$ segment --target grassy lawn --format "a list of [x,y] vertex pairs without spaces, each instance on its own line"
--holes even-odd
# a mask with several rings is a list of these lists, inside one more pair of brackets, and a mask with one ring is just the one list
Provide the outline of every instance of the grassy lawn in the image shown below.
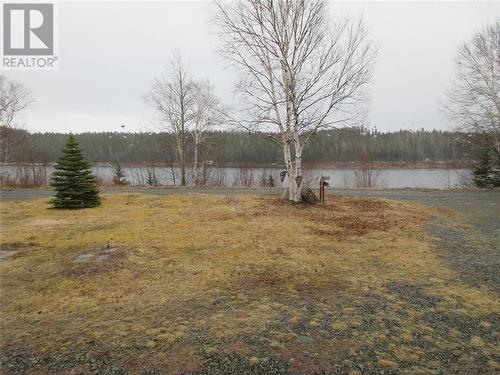
[[[492,373],[499,370],[498,323],[499,302],[496,294],[484,286],[475,287],[464,283],[450,266],[437,255],[436,245],[427,229],[431,219],[431,209],[411,203],[352,197],[332,197],[326,206],[302,207],[280,202],[274,197],[197,195],[153,196],[121,193],[104,196],[101,208],[76,211],[47,210],[46,199],[1,202],[1,250],[19,251],[15,256],[0,261],[1,297],[2,372],[8,373],[39,369],[43,373],[128,373],[273,374],[298,373],[420,373]],[[442,210],[439,214],[453,226],[461,225],[459,214]]]

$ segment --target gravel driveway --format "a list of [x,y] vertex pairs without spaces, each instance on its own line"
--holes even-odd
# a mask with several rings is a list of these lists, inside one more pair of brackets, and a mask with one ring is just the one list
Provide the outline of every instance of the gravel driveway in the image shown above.
[[458,212],[466,225],[458,227],[447,225],[445,218],[435,213],[430,231],[437,238],[438,244],[437,248],[441,256],[455,268],[466,282],[476,287],[484,285],[500,293],[500,191],[446,191],[434,190],[422,191],[400,190],[372,191],[349,191],[337,192],[342,194],[381,197],[390,199],[415,201],[429,206],[454,210]]

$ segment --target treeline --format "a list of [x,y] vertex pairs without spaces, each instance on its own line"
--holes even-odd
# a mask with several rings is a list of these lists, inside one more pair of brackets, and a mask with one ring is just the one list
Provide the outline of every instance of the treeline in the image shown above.
[[[467,138],[460,133],[444,131],[411,131],[403,130],[395,132],[368,132],[357,129],[346,128],[319,132],[310,142],[304,153],[303,159],[305,163],[321,163],[358,161],[368,152],[372,160],[383,162],[417,162],[463,160],[467,158]],[[85,157],[92,162],[110,163],[165,164],[176,162],[176,141],[173,134],[165,133],[129,133],[102,132],[77,134],[76,138],[85,151]],[[216,165],[232,165],[263,166],[282,163],[282,153],[279,146],[263,136],[235,131],[215,131],[209,133],[205,146],[207,159]],[[29,135],[33,148],[48,161],[56,161],[68,135],[61,133],[35,133]]]

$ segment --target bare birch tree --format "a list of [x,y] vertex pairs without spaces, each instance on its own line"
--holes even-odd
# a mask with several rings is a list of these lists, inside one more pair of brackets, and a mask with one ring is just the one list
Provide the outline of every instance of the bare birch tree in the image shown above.
[[186,173],[187,143],[189,134],[188,123],[192,120],[193,111],[195,87],[181,55],[178,51],[171,59],[165,76],[160,78],[155,79],[151,91],[145,96],[145,100],[155,108],[160,115],[162,122],[166,124],[168,129],[172,131],[176,136],[181,176],[181,185],[186,185]]
[[462,130],[486,135],[490,138],[496,153],[500,157],[500,18],[495,23],[476,33],[469,42],[463,44],[459,49],[456,61],[456,78],[452,84],[451,89],[447,92],[448,102],[444,107],[450,117],[458,126]]
[[[195,83],[194,95],[193,116],[192,115],[193,122],[191,134],[193,139],[193,183],[198,184],[201,182],[200,177],[203,173],[209,149],[206,143],[206,136],[207,132],[217,121],[218,113],[217,109],[218,105],[218,101],[214,94],[209,80]],[[205,151],[203,155],[201,153]]]
[[221,43],[220,53],[239,68],[240,79],[236,87],[241,96],[243,109],[238,116],[230,115],[229,120],[250,131],[264,134],[282,147],[289,186],[289,200],[301,201],[302,169],[302,153],[313,135],[322,129],[337,126],[355,117],[357,106],[363,98],[362,89],[369,81],[377,48],[367,39],[367,31],[361,19],[355,23],[348,20],[334,22],[330,20],[327,2],[322,0],[237,0],[229,2],[216,1],[216,22],[219,28]]
[[0,73],[0,147],[2,154],[2,163],[8,163],[10,154],[22,145],[25,141],[24,137],[20,136],[22,132],[18,131],[14,128],[16,124],[16,120],[21,113],[26,110],[33,101],[31,93],[28,87],[19,82],[9,79],[4,75]]

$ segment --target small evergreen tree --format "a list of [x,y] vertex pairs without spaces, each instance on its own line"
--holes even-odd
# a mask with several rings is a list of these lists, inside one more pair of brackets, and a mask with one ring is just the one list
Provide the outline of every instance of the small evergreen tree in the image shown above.
[[491,152],[489,147],[484,147],[479,156],[479,163],[474,167],[472,172],[473,176],[473,180],[477,187],[490,187],[493,183],[493,176],[494,172],[492,166]]
[[96,179],[90,169],[90,164],[84,160],[82,152],[74,136],[71,134],[67,141],[63,154],[58,161],[54,168],[55,170],[52,177],[51,184],[56,190],[56,195],[49,203],[56,208],[76,209],[80,208],[95,207],[99,205],[100,201],[96,184]]
[[113,180],[115,185],[127,185],[128,183],[128,181],[126,179],[125,173],[119,163],[118,162],[114,170],[114,176]]
[[150,168],[151,167],[147,166],[147,173],[148,175],[146,180],[146,184],[150,186],[157,186],[158,184],[158,182],[156,178],[154,167]]

